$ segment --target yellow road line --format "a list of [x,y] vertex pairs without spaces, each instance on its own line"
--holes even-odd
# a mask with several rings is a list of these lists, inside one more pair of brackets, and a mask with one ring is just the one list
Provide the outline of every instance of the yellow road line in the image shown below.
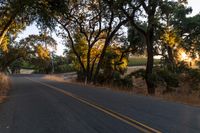
[[66,95],[67,96],[69,96],[79,101],[92,107],[109,115],[129,125],[130,125],[135,128],[145,133],[161,133],[161,131],[159,131],[146,125],[135,120],[129,117],[116,112],[106,108],[102,106],[92,102],[90,102],[87,100],[81,97],[64,90],[56,87],[49,84],[38,81],[33,80],[29,78],[25,78],[27,79],[34,82],[38,83],[53,89]]

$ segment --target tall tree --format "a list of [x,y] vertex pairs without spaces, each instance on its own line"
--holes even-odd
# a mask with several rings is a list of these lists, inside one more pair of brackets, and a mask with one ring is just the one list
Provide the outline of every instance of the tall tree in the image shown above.
[[175,64],[174,53],[174,48],[181,43],[183,35],[183,30],[185,26],[184,26],[185,21],[187,21],[186,15],[188,15],[193,10],[189,7],[187,7],[181,2],[169,1],[165,1],[161,4],[160,8],[160,12],[159,16],[161,16],[160,22],[162,25],[163,32],[160,33],[164,35],[160,37],[162,38],[162,39],[165,47],[168,54],[168,57],[169,65],[170,63],[173,69]]
[[[155,86],[153,80],[152,82],[153,64],[153,56],[154,56],[153,52],[153,48],[155,31],[156,23],[157,23],[156,12],[160,1],[156,0],[140,0],[138,1],[128,1],[127,4],[120,7],[123,12],[129,20],[131,24],[137,31],[141,33],[144,39],[144,41],[147,47],[147,56],[146,75],[146,81],[149,95],[150,94],[154,94],[155,92]],[[147,26],[144,30],[139,24],[138,26],[138,22],[142,22],[141,18],[142,19],[146,19],[145,24],[146,22]],[[137,16],[135,16],[139,14],[139,17]],[[136,14],[137,12],[138,14]]]
[[[114,10],[112,9],[113,5],[111,3],[109,4],[105,4],[102,0],[98,0],[86,1],[81,1],[73,2],[75,1],[69,1],[68,5],[66,5],[66,9],[65,12],[58,12],[52,14],[54,14],[54,18],[62,27],[67,34],[71,47],[73,50],[81,66],[83,73],[85,73],[85,79],[89,81],[93,80],[95,82],[102,64],[105,54],[107,47],[111,44],[112,40],[117,34],[121,27],[129,21],[123,17],[119,14],[116,14]],[[87,43],[87,65],[85,66],[78,53],[74,46],[75,42],[74,38],[77,33],[78,31],[85,39]],[[91,50],[99,40],[103,40],[101,39],[105,40],[104,43],[103,48],[99,56],[99,60],[95,60],[91,59]],[[95,64],[96,64],[96,69],[93,69]]]

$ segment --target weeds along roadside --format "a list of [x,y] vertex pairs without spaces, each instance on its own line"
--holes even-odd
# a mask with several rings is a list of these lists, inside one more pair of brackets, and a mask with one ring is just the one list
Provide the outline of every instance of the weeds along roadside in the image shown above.
[[9,76],[8,76],[5,74],[0,72],[0,103],[4,102],[7,97],[9,91],[11,86],[11,82]]

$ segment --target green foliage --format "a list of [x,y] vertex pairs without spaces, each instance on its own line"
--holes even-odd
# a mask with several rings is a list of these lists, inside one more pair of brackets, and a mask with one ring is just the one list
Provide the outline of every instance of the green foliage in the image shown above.
[[132,89],[133,88],[133,84],[132,77],[130,76],[125,76],[124,78],[118,77],[117,78],[115,77],[113,81],[113,85],[120,88],[127,89]]
[[164,28],[164,33],[161,37],[161,39],[165,45],[166,45],[172,48],[179,44],[181,39],[180,38],[179,36],[178,38],[176,31],[173,29],[168,27],[167,26],[165,30]]
[[55,65],[55,70],[54,68],[55,73],[62,73],[71,72],[75,71],[72,65],[64,64],[60,65]]
[[118,72],[113,72],[111,76],[110,76],[108,80],[108,78],[105,74],[101,73],[98,75],[98,79],[97,80],[99,84],[109,84],[113,86],[118,88],[119,89],[128,89],[128,90],[132,89],[133,85],[132,78],[132,76],[128,75],[124,77],[121,77],[121,74]]
[[18,73],[24,62],[25,61],[21,58],[22,59],[15,60],[10,66],[10,68],[12,73]]
[[158,78],[161,82],[165,81],[164,82],[166,85],[167,89],[170,89],[170,87],[179,87],[179,83],[178,76],[177,74],[171,72],[171,71],[165,69],[161,69],[156,72],[158,74],[159,78]]
[[128,60],[127,61],[127,57],[126,53],[123,57],[122,52],[122,50],[121,49],[114,46],[109,46],[111,47],[108,47],[106,52],[105,55],[102,67],[101,67],[106,75],[108,74],[108,75],[113,73],[114,72],[118,72],[122,74],[124,74],[124,72],[125,72],[127,68],[127,64]]
[[[67,59],[65,58],[67,57],[58,56],[54,55],[53,58],[54,72],[57,73],[63,73],[70,72],[74,71],[73,65],[69,63]],[[52,61],[51,62],[52,64]]]
[[[75,71],[75,70],[72,64],[69,64],[66,58],[61,56],[54,56],[53,58],[53,62],[52,59],[45,64],[41,64],[44,66],[42,67],[37,65],[40,65],[38,64],[33,67],[37,70],[37,73],[48,73],[52,72],[53,66],[51,65],[54,65],[54,73],[65,73]],[[37,59],[36,61],[38,61]],[[46,62],[44,62],[42,62],[44,63]]]
[[179,82],[178,75],[174,73],[169,70],[160,68],[154,68],[154,70],[152,74],[153,75],[148,76],[150,77],[150,81],[155,85],[156,88],[159,85],[167,87],[165,88],[167,89],[163,91],[163,93],[168,92],[174,91],[173,88],[175,87],[179,87]]
[[31,58],[30,60],[29,58],[29,63],[32,64],[34,64],[35,72],[38,73],[46,73],[47,74],[51,72],[52,71],[52,67],[51,62],[50,60],[44,60],[40,58]]

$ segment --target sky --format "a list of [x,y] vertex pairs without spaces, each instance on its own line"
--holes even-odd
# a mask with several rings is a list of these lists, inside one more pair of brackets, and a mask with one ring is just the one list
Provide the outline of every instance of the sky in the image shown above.
[[[27,27],[23,32],[19,34],[18,39],[19,40],[23,38],[28,37],[30,35],[35,34],[39,34],[39,31],[35,25],[34,24],[32,25]],[[188,0],[188,6],[192,7],[193,11],[191,15],[189,16],[193,16],[199,13],[200,13],[200,1],[198,0]],[[58,44],[56,52],[57,55],[63,55],[63,50],[64,52],[65,47],[62,42],[62,39],[58,37],[57,37],[55,33],[52,33],[52,37],[56,40]]]
[[199,4],[200,6],[200,1],[198,0],[188,0],[188,6],[192,7],[193,11],[191,15],[193,16],[194,15],[198,14],[200,12],[200,8]]

